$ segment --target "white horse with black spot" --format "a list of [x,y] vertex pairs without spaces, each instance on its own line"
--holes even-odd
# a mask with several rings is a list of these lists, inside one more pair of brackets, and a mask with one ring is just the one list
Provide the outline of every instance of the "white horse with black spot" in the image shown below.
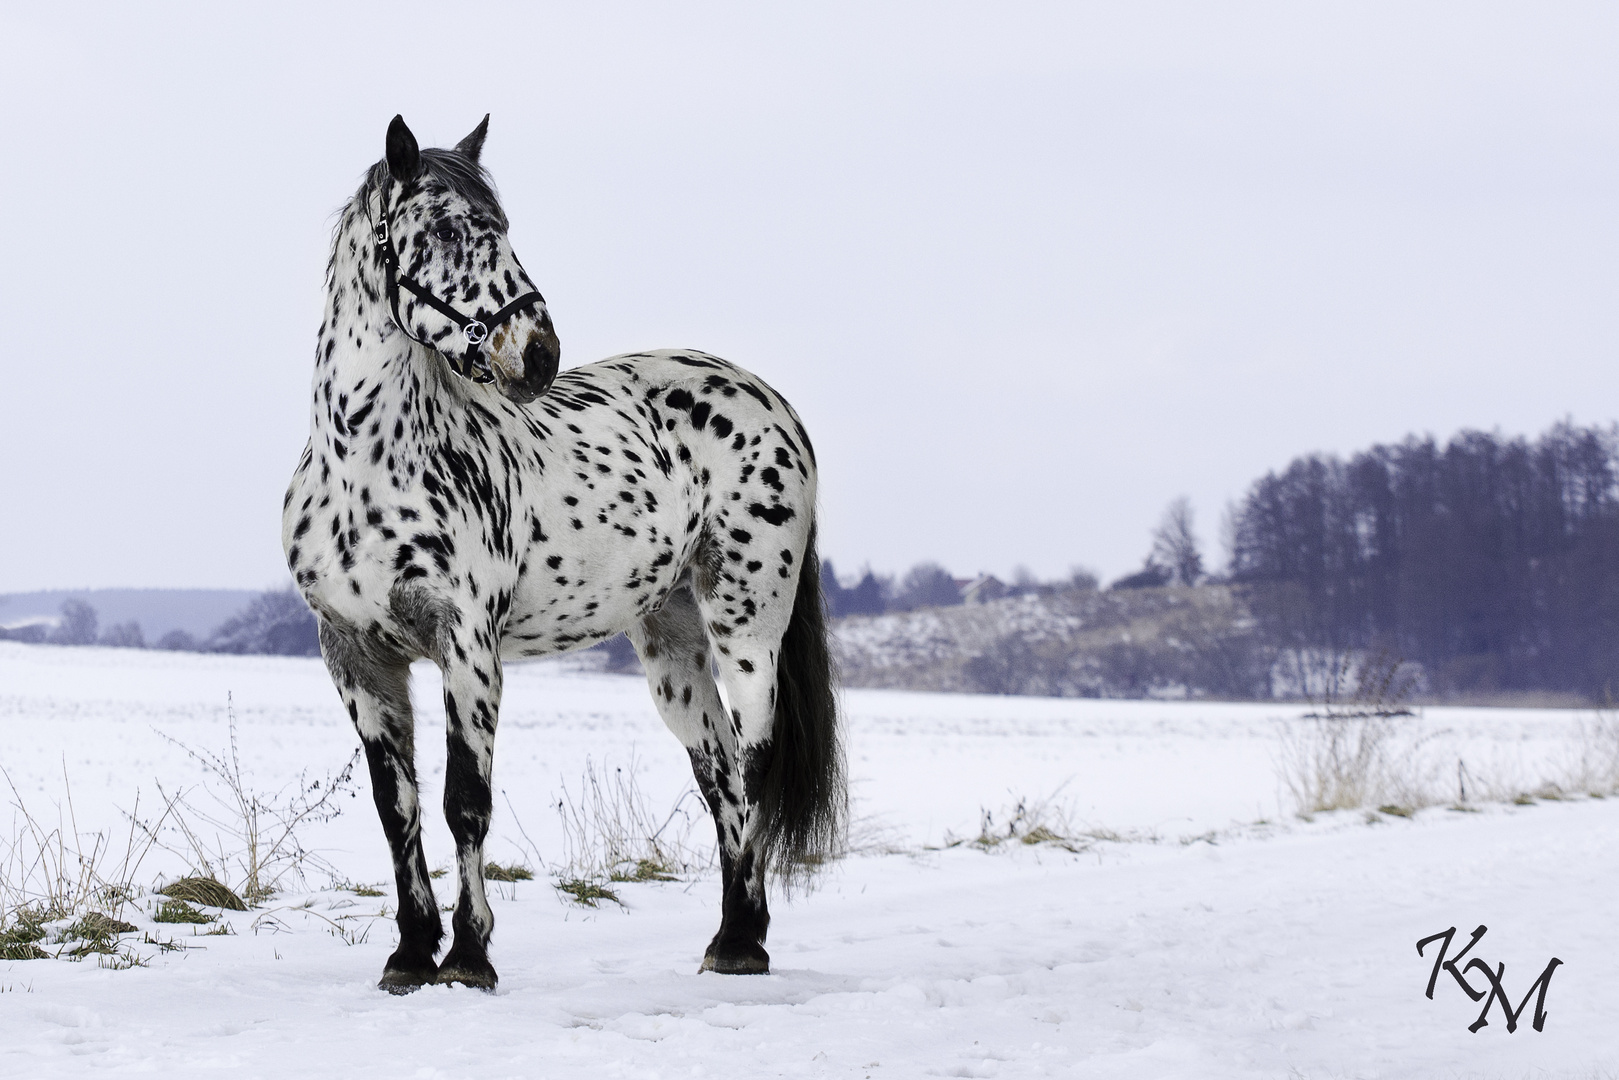
[[[626,631],[641,658],[661,716],[688,751],[696,780],[715,821],[723,884],[722,918],[701,969],[740,974],[768,971],[766,878],[827,856],[840,844],[846,809],[843,761],[815,547],[816,466],[809,439],[791,406],[757,377],[702,352],[656,352],[621,356],[558,374],[559,347],[544,300],[510,249],[505,215],[479,159],[489,118],[451,150],[421,149],[401,117],[387,131],[386,150],[341,214],[332,249],[314,374],[311,435],[284,502],[283,547],[300,591],[318,617],[323,656],[366,752],[375,801],[392,852],[399,902],[399,940],[380,982],[396,993],[434,982],[496,987],[488,950],[493,920],[484,892],[482,851],[491,815],[491,775],[504,660],[563,653]],[[408,665],[427,657],[442,669],[449,742],[443,807],[457,847],[459,886],[450,950],[434,962],[444,933],[422,850]],[[712,669],[723,679],[730,707],[723,706]]]

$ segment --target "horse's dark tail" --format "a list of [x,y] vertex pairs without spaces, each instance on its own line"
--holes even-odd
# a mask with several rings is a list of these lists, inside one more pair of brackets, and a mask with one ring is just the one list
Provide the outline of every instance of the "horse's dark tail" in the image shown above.
[[841,852],[845,839],[847,803],[844,753],[839,723],[835,665],[829,646],[829,633],[821,586],[814,524],[800,562],[798,583],[790,622],[779,649],[772,751],[758,806],[768,853],[780,878],[788,884]]

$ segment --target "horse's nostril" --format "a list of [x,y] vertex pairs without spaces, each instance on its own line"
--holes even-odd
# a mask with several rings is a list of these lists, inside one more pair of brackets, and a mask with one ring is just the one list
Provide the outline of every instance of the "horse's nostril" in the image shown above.
[[525,381],[534,386],[544,387],[548,386],[556,374],[559,360],[559,351],[555,346],[554,336],[548,340],[537,337],[530,340],[523,353],[525,377]]

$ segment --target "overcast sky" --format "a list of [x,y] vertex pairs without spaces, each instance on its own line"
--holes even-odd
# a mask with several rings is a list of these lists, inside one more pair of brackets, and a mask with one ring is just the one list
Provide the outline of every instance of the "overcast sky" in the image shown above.
[[0,12],[0,200],[7,212],[0,262],[0,591],[93,586],[264,586],[283,582],[279,500],[307,436],[309,382],[332,215],[381,153],[388,120],[402,111],[424,145],[451,145],[491,111],[486,160],[507,203],[515,248],[547,296],[569,366],[648,347],[701,347],[756,371],[803,414],[821,459],[822,550],[845,573],[939,560],[960,575],[1026,565],[1044,577],[1084,564],[1110,578],[1138,566],[1165,503],[1187,493],[1216,562],[1222,512],[1255,478],[1303,453],[1473,427],[1534,434],[1560,418],[1609,423],[1619,414],[1619,9],[1610,4],[1155,4],[474,4],[6,5]]

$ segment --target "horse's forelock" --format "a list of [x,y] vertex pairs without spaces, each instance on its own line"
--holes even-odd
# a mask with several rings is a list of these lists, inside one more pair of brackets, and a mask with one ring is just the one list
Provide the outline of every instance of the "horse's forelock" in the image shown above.
[[[479,165],[453,149],[430,148],[420,151],[423,171],[463,198],[478,212],[489,217],[500,229],[505,230],[510,226],[489,174]],[[388,164],[384,160],[377,162],[371,169],[354,197],[363,203],[389,176]]]

